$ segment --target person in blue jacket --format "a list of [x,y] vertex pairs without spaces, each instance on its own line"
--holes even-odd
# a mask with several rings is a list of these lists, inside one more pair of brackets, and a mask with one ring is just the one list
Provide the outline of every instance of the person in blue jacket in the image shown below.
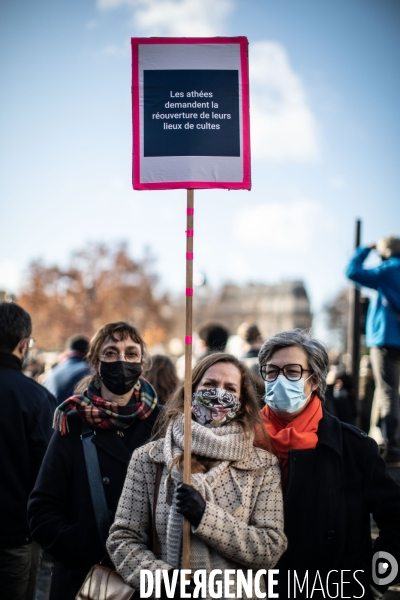
[[86,376],[90,373],[90,367],[86,359],[89,347],[89,338],[80,334],[71,337],[67,340],[66,349],[61,360],[56,366],[51,369],[44,382],[44,386],[56,397],[58,405],[73,395],[76,385]]
[[[376,290],[377,294],[370,303],[367,316],[366,329],[366,342],[370,350],[371,363],[376,387],[376,400],[380,418],[380,426],[387,443],[386,462],[400,461],[400,410],[399,389],[400,367],[400,238],[389,236],[368,247],[359,247],[347,267],[346,276],[358,284]],[[375,268],[364,268],[363,264],[370,252],[376,248],[383,262]]]

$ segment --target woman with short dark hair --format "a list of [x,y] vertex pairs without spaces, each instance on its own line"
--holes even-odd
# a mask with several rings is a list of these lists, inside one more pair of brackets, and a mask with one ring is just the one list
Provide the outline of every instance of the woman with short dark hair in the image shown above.
[[[400,487],[388,474],[385,462],[380,456],[376,443],[363,432],[349,424],[341,422],[323,408],[328,362],[328,356],[324,345],[304,331],[298,329],[278,333],[265,341],[259,353],[260,371],[265,383],[265,406],[261,411],[261,418],[270,438],[272,449],[280,462],[284,498],[285,532],[288,538],[288,549],[278,563],[280,597],[315,598],[337,597],[340,588],[342,597],[367,598],[380,598],[390,582],[372,575],[373,559],[377,552],[388,552],[400,563]],[[373,545],[371,540],[370,513],[381,532]],[[265,447],[264,438],[260,430],[255,443],[260,447]]]
[[149,440],[158,411],[156,391],[141,375],[143,362],[146,354],[144,342],[138,330],[127,322],[121,321],[107,324],[100,329],[91,340],[87,359],[93,370],[93,374],[86,378],[80,387],[81,391],[63,402],[56,411],[54,423],[55,431],[42,465],[35,487],[31,495],[28,510],[32,535],[55,560],[55,565],[49,600],[74,600],[90,568],[104,557],[106,551],[97,529],[84,454],[82,436],[90,435],[95,446],[102,479],[98,483],[103,486],[111,524],[115,513],[131,455],[134,450]]

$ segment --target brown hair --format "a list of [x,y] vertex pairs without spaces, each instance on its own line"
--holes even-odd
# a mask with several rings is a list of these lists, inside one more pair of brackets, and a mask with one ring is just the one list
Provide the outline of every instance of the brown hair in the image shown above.
[[[118,321],[105,324],[96,332],[90,341],[88,353],[86,358],[92,368],[96,371],[99,361],[100,350],[105,342],[110,338],[116,342],[130,338],[141,347],[142,359],[142,364],[147,355],[146,346],[137,328],[126,321]],[[75,389],[75,393],[81,393],[92,383],[96,388],[100,388],[100,380],[97,373],[87,376],[78,383]]]
[[172,361],[167,355],[154,355],[152,358],[152,365],[148,370],[144,372],[144,376],[153,386],[157,392],[158,404],[164,405],[171,394],[173,393],[179,382],[174,363]]
[[[235,422],[240,423],[246,435],[252,434],[257,426],[267,435],[259,415],[259,408],[255,392],[249,372],[247,367],[234,356],[226,353],[213,353],[200,360],[198,364],[194,367],[192,374],[192,392],[194,392],[207,370],[212,366],[220,362],[233,364],[240,372],[241,376],[240,395],[241,405],[235,418]],[[160,415],[156,423],[156,438],[164,437],[166,431],[169,426],[178,416],[184,412],[184,383],[181,383],[167,401],[165,409]],[[201,457],[192,454],[192,472],[205,472],[209,467],[209,461]],[[176,461],[178,467],[181,468],[183,464],[183,452]]]

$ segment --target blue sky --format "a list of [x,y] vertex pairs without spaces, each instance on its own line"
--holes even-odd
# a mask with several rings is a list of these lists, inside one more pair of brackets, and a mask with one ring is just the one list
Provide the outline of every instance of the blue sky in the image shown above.
[[132,254],[140,257],[145,246],[151,246],[163,287],[176,294],[184,289],[186,191],[133,192],[131,184],[131,79],[130,37],[153,35],[244,35],[249,38],[252,145],[252,191],[195,191],[195,270],[204,272],[214,287],[226,281],[273,283],[293,277],[305,280],[315,314],[346,282],[342,273],[352,253],[355,218],[363,220],[363,242],[370,243],[389,233],[400,235],[400,110],[400,3],[396,0],[196,0],[2,0],[0,7],[1,141],[1,193],[0,288],[17,291],[29,260],[40,257],[47,261],[67,262],[70,251],[80,247],[88,240],[128,240]]

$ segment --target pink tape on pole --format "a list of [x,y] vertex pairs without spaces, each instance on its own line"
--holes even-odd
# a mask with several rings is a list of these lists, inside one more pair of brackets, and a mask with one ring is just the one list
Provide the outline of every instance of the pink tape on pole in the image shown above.
[[194,215],[194,208],[187,208],[187,215]]
[[193,288],[186,288],[186,295],[189,296],[193,296]]
[[186,259],[189,260],[193,260],[193,252],[187,252],[186,255]]
[[194,230],[188,230],[186,231],[187,237],[193,237],[194,235]]
[[192,336],[185,336],[185,344],[192,344]]

